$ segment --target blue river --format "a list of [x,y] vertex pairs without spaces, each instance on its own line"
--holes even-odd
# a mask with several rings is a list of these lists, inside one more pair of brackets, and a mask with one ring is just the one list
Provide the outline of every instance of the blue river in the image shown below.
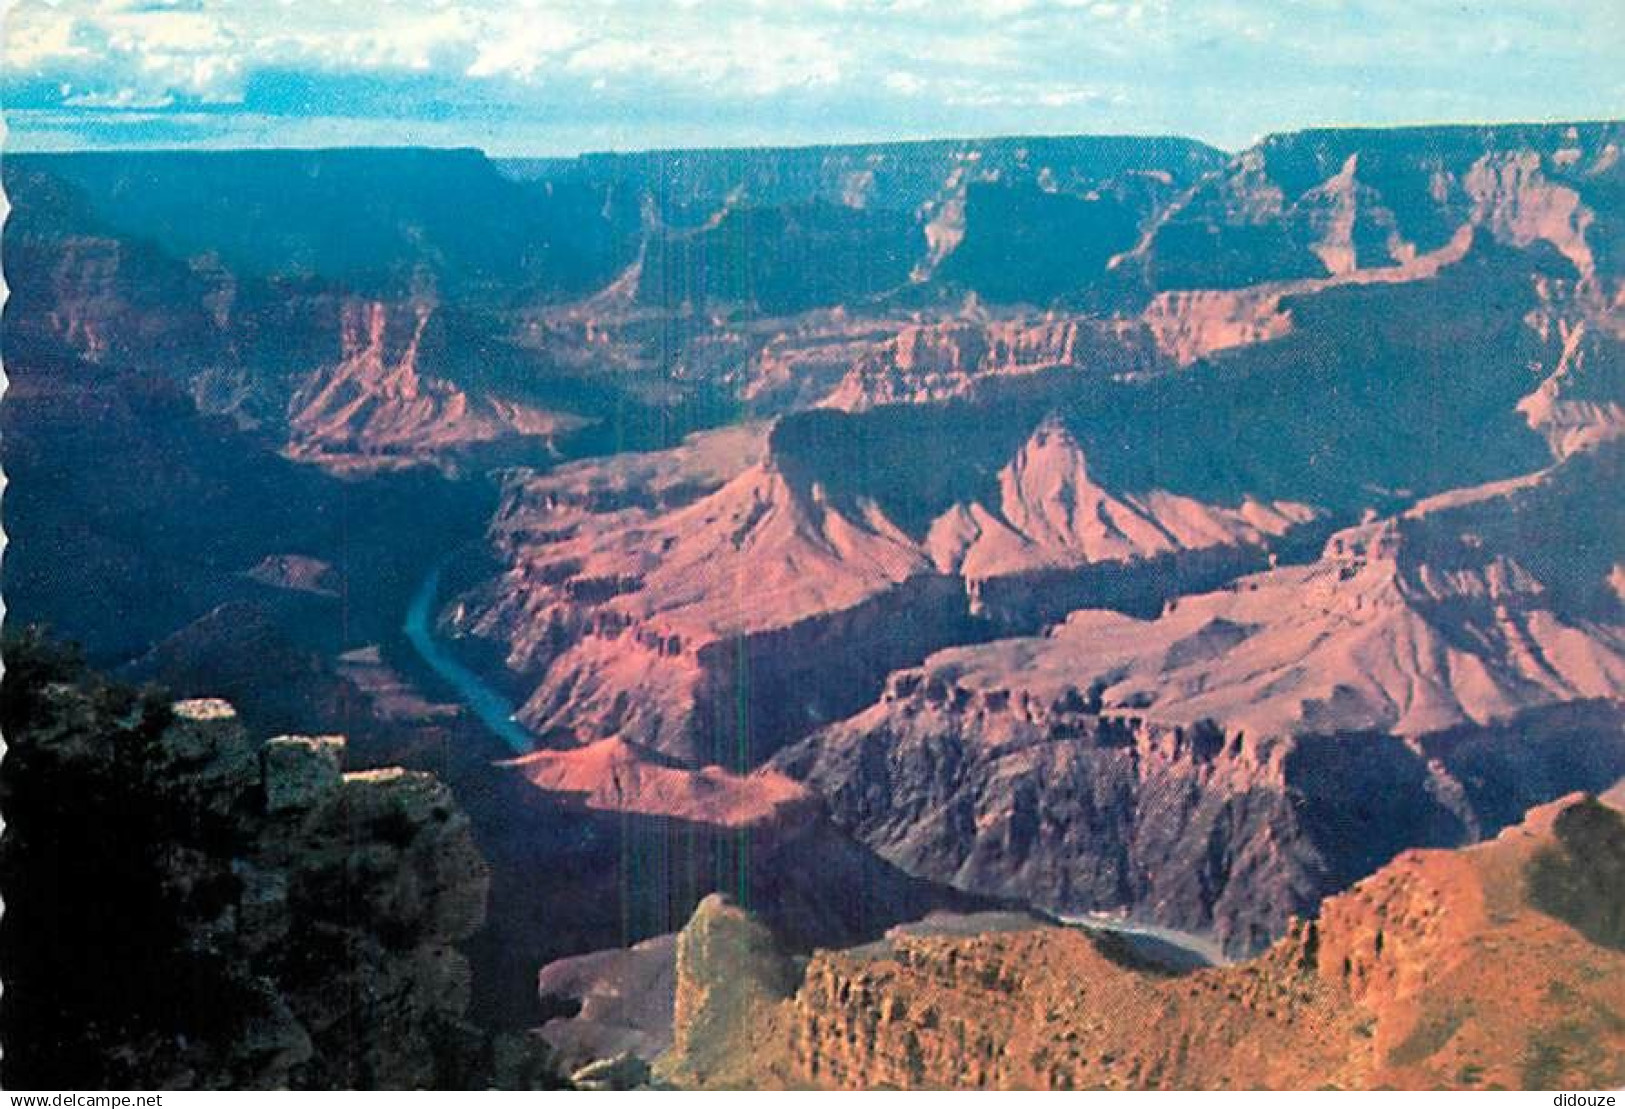
[[534,738],[514,719],[514,708],[508,700],[455,658],[436,641],[431,630],[441,576],[441,567],[436,567],[426,576],[409,606],[403,630],[416,653],[434,672],[455,688],[460,699],[484,725],[517,754],[526,754],[535,749]]

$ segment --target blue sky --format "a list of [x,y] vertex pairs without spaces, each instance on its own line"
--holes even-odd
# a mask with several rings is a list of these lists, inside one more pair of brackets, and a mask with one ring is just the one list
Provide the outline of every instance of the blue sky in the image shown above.
[[1179,133],[1235,150],[1267,132],[1310,126],[1460,121],[1618,118],[1625,114],[1625,1],[1529,0],[1480,4],[1423,0],[1016,0],[508,0],[17,0],[7,9],[0,92],[12,150],[161,146],[474,145],[503,156],[673,146],[755,145],[1026,133]]

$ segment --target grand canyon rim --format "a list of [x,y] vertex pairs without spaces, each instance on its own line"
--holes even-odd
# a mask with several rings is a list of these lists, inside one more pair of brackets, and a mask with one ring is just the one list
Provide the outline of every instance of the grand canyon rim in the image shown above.
[[1429,4],[1070,0],[645,3],[23,0],[6,17],[3,275],[4,675],[0,682],[0,1084],[8,1090],[662,1089],[1544,1090],[1555,1104],[1600,1104],[1625,1076],[1625,145],[1617,3]]

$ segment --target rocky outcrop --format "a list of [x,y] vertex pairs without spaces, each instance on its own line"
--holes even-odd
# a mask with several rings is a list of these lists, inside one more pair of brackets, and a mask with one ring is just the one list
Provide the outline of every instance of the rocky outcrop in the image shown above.
[[539,789],[576,798],[590,809],[650,816],[664,816],[727,828],[793,821],[790,810],[815,807],[816,803],[802,786],[779,773],[765,769],[746,775],[731,774],[714,765],[695,771],[614,737],[572,750],[540,750],[508,764]]
[[[892,926],[932,913],[977,909],[990,902],[909,877],[831,825],[814,796],[779,772],[763,770],[740,776],[713,766],[691,770],[645,749],[614,739],[566,751],[543,751],[508,764],[536,794],[564,807],[577,839],[605,838],[616,855],[597,864],[598,881],[584,889],[565,886],[569,850],[550,852],[548,879],[554,895],[577,903],[576,913],[596,903],[613,903],[623,933],[646,926],[648,902],[656,899],[674,927],[698,912],[709,915],[718,891],[747,908],[790,952],[876,940]],[[651,1063],[672,1044],[672,995],[677,947],[670,933],[630,943],[625,945],[562,958],[543,966],[536,983],[546,1021],[539,1032],[568,1068],[626,1053]],[[589,939],[600,941],[610,927],[600,927]]]
[[1625,312],[1616,307],[1573,320],[1556,311],[1532,322],[1544,332],[1554,334],[1561,341],[1561,354],[1550,374],[1519,405],[1519,410],[1533,428],[1545,437],[1555,457],[1562,458],[1625,433],[1625,349],[1618,340],[1625,337]]
[[677,1081],[695,1084],[715,1081],[728,1059],[728,1048],[746,1037],[765,1009],[793,995],[801,977],[794,960],[780,949],[773,935],[763,924],[715,893],[703,901],[676,940],[676,985],[673,1021],[674,1037],[671,1053],[662,1070]]
[[657,1059],[672,1046],[672,1014],[675,1001],[676,934],[663,934],[625,948],[613,948],[558,960],[540,969],[536,986],[545,1008],[566,1008],[564,1015],[550,1016],[540,1031],[565,1066],[586,1066],[595,1061],[628,1056],[649,1062]]
[[1233,509],[1158,490],[1141,495],[1119,495],[1103,487],[1091,474],[1088,461],[1078,440],[1060,420],[1051,418],[1042,423],[996,476],[998,494],[990,506],[975,502],[949,511],[934,521],[926,542],[935,563],[974,582],[1037,571],[1082,568],[1094,564],[1135,562],[1210,548],[1259,548],[1317,517],[1313,507],[1287,502],[1265,504],[1249,498]]
[[1153,295],[1139,317],[1153,337],[1157,351],[1179,366],[1186,367],[1223,352],[1277,339],[1292,332],[1294,325],[1289,299],[1345,287],[1399,284],[1433,279],[1445,268],[1463,261],[1474,240],[1474,224],[1464,224],[1443,244],[1422,254],[1403,249],[1396,258],[1362,267],[1354,265],[1354,255],[1340,247],[1327,275],[1261,281],[1238,288],[1204,288],[1164,290]]
[[1442,733],[1416,747],[1383,735],[1270,739],[1205,721],[1190,727],[1161,725],[1092,704],[1099,691],[953,685],[942,673],[897,674],[879,706],[784,751],[777,764],[826,798],[835,821],[906,872],[964,889],[1033,903],[1063,914],[1116,909],[1144,921],[1212,937],[1231,954],[1254,952],[1281,934],[1290,916],[1311,913],[1319,899],[1358,879],[1409,845],[1466,843],[1575,783],[1599,788],[1625,771],[1618,707],[1597,703],[1527,714],[1501,728]]
[[1281,295],[1275,288],[1234,290],[1197,290],[1159,293],[1141,315],[1159,350],[1180,365],[1190,365],[1217,352],[1281,337],[1291,329],[1291,317],[1281,308]]
[[[968,935],[899,931],[884,946],[815,955],[791,1001],[757,1006],[748,1027],[735,1027],[711,1073],[690,1078],[716,1085],[842,1088],[1118,1089],[1263,1088],[1607,1088],[1624,1078],[1625,1044],[1618,1015],[1625,1004],[1625,957],[1539,904],[1543,869],[1565,864],[1595,910],[1618,884],[1625,820],[1592,800],[1571,796],[1539,811],[1494,841],[1462,851],[1411,851],[1351,891],[1327,901],[1316,923],[1295,922],[1282,942],[1251,962],[1171,976],[1149,970],[1110,935],[1035,924]],[[1158,1034],[1145,1034],[1152,1013]]]
[[1235,288],[1277,281],[1347,277],[1368,269],[1407,264],[1443,246],[1464,227],[1482,228],[1499,242],[1519,247],[1542,243],[1564,258],[1582,280],[1593,280],[1600,270],[1593,238],[1609,243],[1603,272],[1617,280],[1616,234],[1608,193],[1618,179],[1620,127],[1616,122],[1581,125],[1414,128],[1383,131],[1325,130],[1270,136],[1170,204],[1138,247],[1117,259],[1118,266],[1144,274],[1154,289]]
[[[981,637],[987,625],[1036,629],[1082,598],[1110,604],[1114,583],[1124,605],[1158,604],[1180,584],[1216,580],[1262,563],[1269,544],[1314,522],[1319,514],[1307,505],[1246,499],[1231,508],[1157,490],[1120,496],[1093,478],[1080,445],[1060,422],[1046,418],[997,474],[994,489],[979,497],[974,484],[925,527],[905,531],[877,494],[841,489],[847,477],[812,446],[786,446],[783,423],[766,446],[731,431],[738,453],[732,468],[711,434],[637,464],[582,465],[512,485],[492,533],[511,566],[500,578],[464,597],[448,614],[454,630],[502,645],[507,666],[529,686],[519,718],[541,736],[571,744],[615,735],[691,762],[748,768],[809,729],[854,710],[875,694],[886,671],[917,660],[935,647]],[[908,510],[913,478],[902,474],[889,501]],[[921,486],[961,483],[956,472],[920,475]],[[974,475],[975,460],[954,463]]]
[[[1256,735],[1376,730],[1415,736],[1465,724],[1485,724],[1535,706],[1591,698],[1618,698],[1625,687],[1625,615],[1607,582],[1618,559],[1619,514],[1611,493],[1622,453],[1607,444],[1530,477],[1437,496],[1394,518],[1355,527],[1331,537],[1319,562],[1248,577],[1220,592],[1182,598],[1150,622],[1107,612],[1079,612],[1044,640],[1005,643],[939,657],[938,669],[974,687],[995,673],[1022,672],[1052,693],[1068,682],[1084,688],[1096,683],[1107,709],[1135,710],[1158,722],[1188,726],[1209,718]],[[1559,552],[1545,541],[1547,530],[1580,526],[1586,540]]]
[[26,657],[8,651],[5,871],[6,1085],[37,1088],[55,1085],[186,1088],[411,1088],[491,1080],[486,1036],[463,1019],[469,1000],[469,967],[458,948],[483,922],[488,876],[464,818],[447,789],[429,774],[397,770],[344,773],[342,738],[286,736],[256,743],[224,701],[142,702],[115,687],[51,684],[19,689],[30,677]]
[[648,1064],[638,1057],[625,1052],[610,1058],[595,1060],[571,1072],[571,1084],[574,1089],[586,1091],[624,1091],[648,1089],[652,1078],[652,1072]]
[[[1213,931],[1229,951],[1255,950],[1318,901],[1410,845],[1468,842],[1505,824],[1528,806],[1575,788],[1600,789],[1625,770],[1620,734],[1622,660],[1614,566],[1613,449],[1603,447],[1528,478],[1435,498],[1407,513],[1335,535],[1320,563],[1248,577],[1221,592],[1181,599],[1153,621],[1102,611],[1079,612],[1048,636],[951,649],[892,676],[877,705],[786,750],[776,763],[829,800],[835,820],[906,871],[969,890],[1027,899],[1064,912],[1117,907],[1184,930]],[[1551,551],[1542,537],[1579,519],[1596,524],[1595,541]]]
[[[789,734],[855,706],[851,695],[914,651],[913,642],[951,642],[964,618],[963,592],[932,569],[923,552],[873,505],[838,505],[817,485],[798,480],[768,460],[752,463],[749,443],[720,472],[698,439],[675,460],[642,466],[653,481],[610,493],[622,480],[594,477],[590,467],[576,467],[565,481],[546,479],[512,493],[498,520],[515,565],[489,587],[464,598],[450,614],[452,627],[506,644],[507,665],[533,682],[519,717],[537,733],[577,742],[616,735],[693,763],[747,768],[763,759]],[[920,630],[903,637],[891,620]]]
[[817,401],[822,406],[854,412],[886,404],[925,403],[969,396],[990,384],[1045,374],[1143,374],[1168,367],[1133,322],[1051,312],[1035,316],[993,317],[973,304],[957,317],[903,325],[887,338],[851,352],[839,381]]
[[287,403],[288,455],[347,472],[408,466],[434,460],[449,461],[457,452],[503,439],[533,439],[548,449],[559,434],[583,426],[579,418],[553,413],[488,392],[472,395],[452,382],[420,372],[420,352],[434,312],[434,304],[421,301],[392,309],[381,301],[345,303],[342,310],[338,362],[307,375]]

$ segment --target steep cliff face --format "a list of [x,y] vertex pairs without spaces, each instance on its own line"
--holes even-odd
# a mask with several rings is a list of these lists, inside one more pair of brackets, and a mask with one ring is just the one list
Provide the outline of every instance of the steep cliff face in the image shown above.
[[[893,333],[846,353],[838,381],[817,399],[821,406],[853,411],[889,404],[926,403],[970,396],[991,383],[1046,375],[1147,373],[1169,368],[1143,330],[1132,321],[1060,313],[993,317],[974,303],[955,317],[903,324]],[[761,392],[773,381],[771,364],[761,367]]]
[[37,655],[7,651],[5,787],[5,1078],[11,1087],[422,1087],[491,1079],[484,1033],[465,1022],[470,970],[458,948],[483,922],[488,876],[464,817],[446,789],[429,774],[393,770],[343,773],[343,738],[283,736],[262,743],[250,739],[227,703],[205,699],[162,705],[110,686],[34,683],[52,673]]
[[[576,467],[512,486],[494,534],[513,566],[492,584],[465,597],[451,616],[458,630],[503,644],[508,667],[532,680],[520,718],[539,734],[573,741],[618,735],[690,760],[752,766],[788,740],[860,706],[888,670],[913,662],[935,647],[980,637],[986,618],[1025,629],[1062,615],[1079,590],[1067,573],[1087,569],[1119,575],[1126,599],[1156,577],[1163,585],[1263,559],[1267,544],[1315,521],[1317,511],[1303,504],[1244,501],[1233,509],[1158,490],[1131,496],[1116,495],[1092,477],[1082,449],[1062,424],[1047,419],[1015,452],[984,495],[974,460],[954,459],[954,469],[920,476],[918,486],[967,487],[928,526],[905,531],[886,502],[909,513],[921,499],[907,472],[888,476],[889,489],[843,491],[848,475],[778,424],[768,441],[740,441],[730,467],[726,444],[707,434],[663,459]],[[1023,589],[1045,574],[1055,592],[1022,602]]]
[[1139,247],[1118,259],[1118,266],[1144,274],[1156,289],[1231,288],[1273,281],[1343,276],[1367,269],[1407,263],[1442,247],[1464,226],[1480,227],[1508,246],[1545,244],[1564,258],[1581,278],[1617,282],[1620,230],[1609,194],[1619,180],[1621,130],[1617,122],[1569,126],[1518,126],[1319,131],[1270,136],[1171,204]]
[[672,1071],[680,1079],[702,1084],[728,1062],[728,1048],[747,1034],[762,1010],[793,995],[797,987],[799,967],[778,945],[770,929],[719,895],[711,895],[696,908],[694,916],[677,937],[673,1020]]
[[473,396],[447,379],[424,376],[419,369],[420,354],[435,308],[423,301],[392,309],[381,301],[344,304],[339,341],[339,360],[330,367],[319,368],[303,380],[288,402],[289,456],[347,471],[408,466],[502,439],[535,440],[546,451],[560,433],[582,426],[584,421],[481,391]]
[[[1185,726],[1209,717],[1254,734],[1327,733],[1373,729],[1414,736],[1464,724],[1485,724],[1530,707],[1585,698],[1617,698],[1625,683],[1621,608],[1609,582],[1619,557],[1619,513],[1612,493],[1622,453],[1611,443],[1528,477],[1434,497],[1393,518],[1359,526],[1332,536],[1319,562],[1244,578],[1221,592],[1182,598],[1153,621],[1102,612],[1077,612],[1047,638],[991,646],[940,657],[941,669],[976,686],[981,676],[1014,670],[1053,688],[1063,680],[1084,687],[1097,683],[1105,707],[1140,710],[1150,719]],[[1547,529],[1567,528],[1572,539],[1559,550],[1546,541]]]
[[1625,432],[1625,349],[1619,341],[1625,337],[1625,301],[1596,312],[1583,313],[1577,318],[1558,310],[1535,318],[1533,325],[1559,338],[1562,352],[1551,372],[1520,404],[1519,410],[1533,428],[1546,437],[1554,456],[1562,458]]
[[[1221,154],[1184,139],[1089,137],[993,139],[742,151],[669,151],[511,164],[515,175],[586,186],[629,225],[643,224],[649,233],[638,298],[649,305],[754,305],[774,311],[855,301],[913,283],[940,282],[1001,302],[1041,303],[1099,278],[1107,255],[1132,244],[1143,223],[1184,186],[1223,162]],[[814,249],[830,263],[811,275],[796,263]],[[1087,250],[1076,246],[1079,234],[1087,235]]]
[[[709,1047],[709,1069],[688,1079],[709,1084],[841,1088],[1143,1089],[1148,1088],[1607,1088],[1625,1077],[1620,1011],[1625,1005],[1625,970],[1615,932],[1597,933],[1598,911],[1618,891],[1625,818],[1591,799],[1571,797],[1538,811],[1494,841],[1462,851],[1411,851],[1348,893],[1328,900],[1317,923],[1297,923],[1280,943],[1252,962],[1169,977],[1138,962],[1116,937],[1035,923],[965,936],[934,930],[896,930],[883,945],[815,955],[790,1001],[756,1000],[751,1019]],[[1546,885],[1581,891],[1558,913],[1535,892]],[[700,995],[710,983],[697,966],[676,987]],[[1565,872],[1557,882],[1540,878],[1554,867]]]
[[1415,744],[1371,732],[1329,737],[1271,738],[1205,721],[1186,727],[1154,724],[1124,710],[1100,710],[1096,690],[957,683],[932,670],[896,674],[880,704],[783,752],[775,763],[826,799],[836,822],[906,872],[971,891],[1025,901],[1065,914],[1105,910],[1211,937],[1233,955],[1256,951],[1280,935],[1287,922],[1411,845],[1467,843],[1513,819],[1525,808],[1574,786],[1600,788],[1625,771],[1620,710],[1610,703],[1589,703],[1520,715],[1502,726],[1442,732]]
[[[963,888],[1025,898],[1064,911],[1121,906],[1166,924],[1213,932],[1232,951],[1254,950],[1318,901],[1411,843],[1461,843],[1498,828],[1524,807],[1574,788],[1599,789],[1625,769],[1618,725],[1625,667],[1614,581],[1619,525],[1611,492],[1619,452],[1606,445],[1531,477],[1437,497],[1396,518],[1334,535],[1320,563],[1247,577],[1218,593],[1182,598],[1153,621],[1102,611],[1079,611],[1048,636],[951,649],[892,676],[880,703],[781,754],[778,764],[828,798],[837,821],[905,870]],[[1555,552],[1543,538],[1567,520],[1574,541]]]

